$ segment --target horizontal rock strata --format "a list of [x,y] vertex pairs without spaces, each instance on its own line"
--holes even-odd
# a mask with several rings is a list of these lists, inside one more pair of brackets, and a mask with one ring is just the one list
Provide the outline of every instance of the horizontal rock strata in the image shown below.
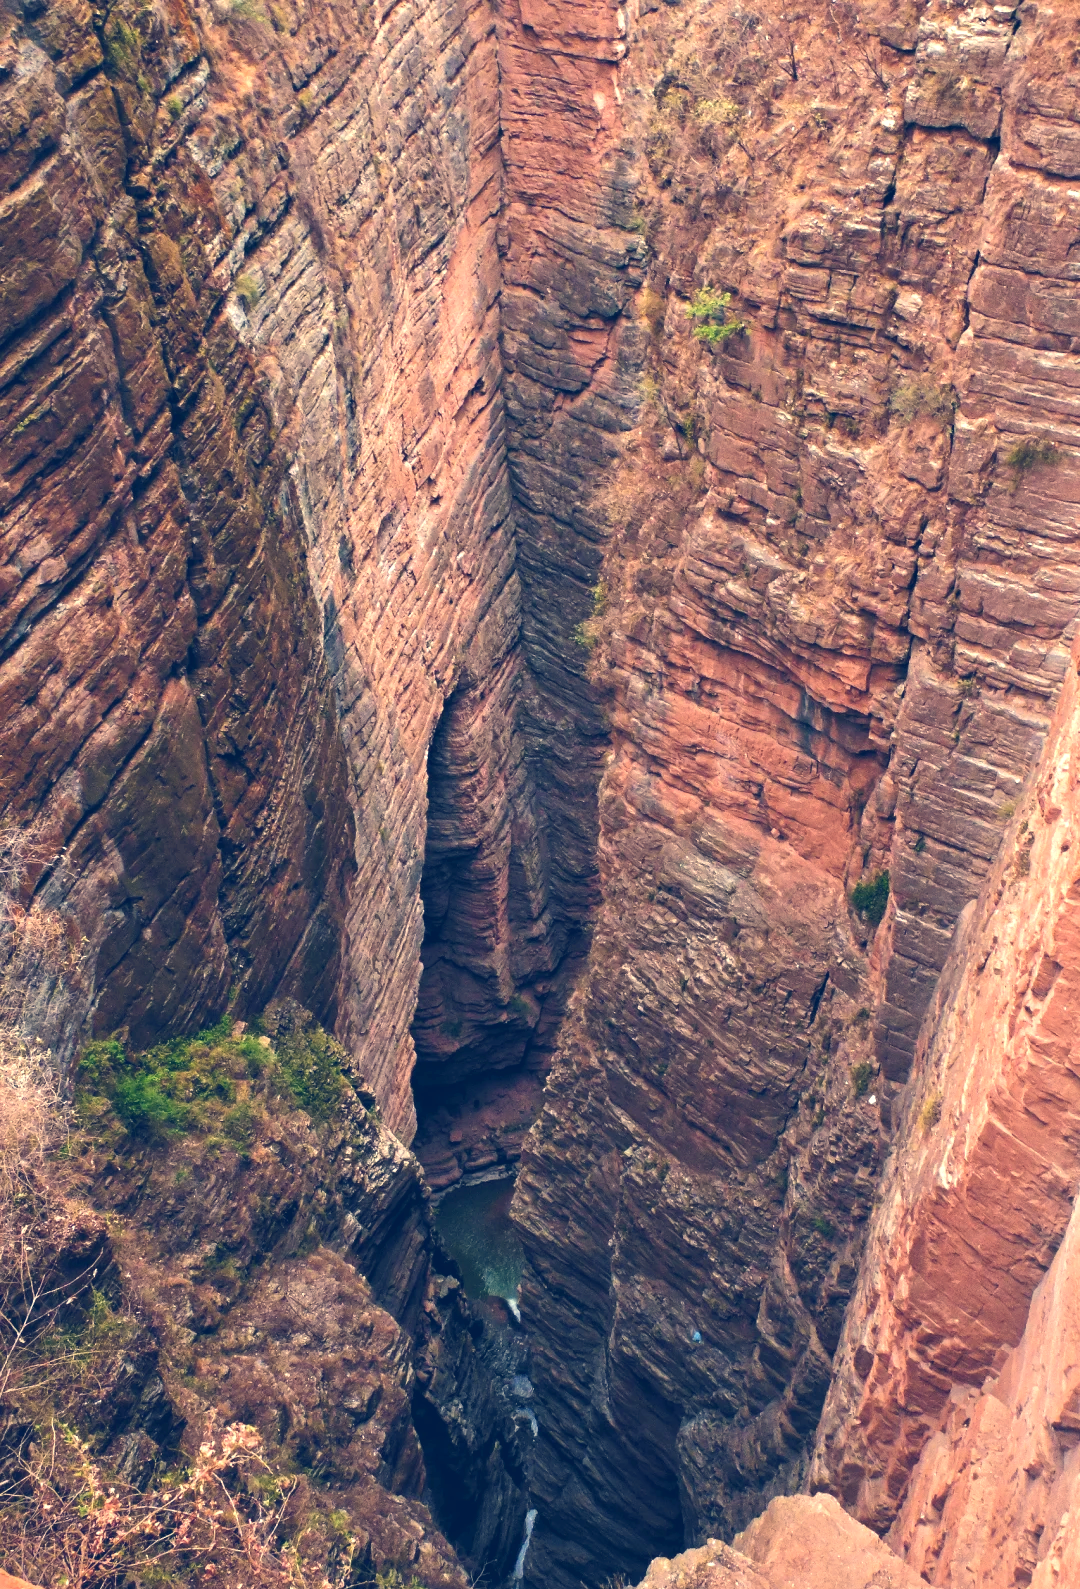
[[892,1536],[934,1583],[1015,1582],[1060,1551],[1058,1530],[1072,1484],[1073,1314],[1067,1279],[1073,1260],[1072,1229],[1080,1092],[1075,1025],[1077,963],[1077,739],[1080,729],[1079,653],[1075,650],[1045,753],[1012,823],[988,887],[962,934],[921,1044],[903,1141],[884,1184],[818,1438],[813,1476],[832,1485],[850,1507],[880,1530],[895,1521]]
[[[641,1569],[653,1552],[743,1527],[769,1496],[803,1478],[903,1085],[961,913],[989,879],[1066,671],[1076,606],[1074,348],[1064,321],[1071,267],[1061,249],[1072,204],[1055,172],[1069,115],[1042,111],[1068,24],[1063,13],[864,14],[823,33],[819,17],[642,6],[617,45],[626,161],[648,259],[638,312],[641,419],[609,484],[594,498],[613,530],[582,638],[614,731],[599,801],[602,900],[587,968],[524,1159],[514,1208],[531,1263],[523,1294],[540,1402],[532,1581],[568,1585]],[[734,296],[710,312],[701,289]],[[1033,1279],[1017,1288],[1021,1328]]]

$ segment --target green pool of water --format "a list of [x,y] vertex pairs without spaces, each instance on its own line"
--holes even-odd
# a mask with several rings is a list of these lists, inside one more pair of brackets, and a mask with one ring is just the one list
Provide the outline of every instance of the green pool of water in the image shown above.
[[442,1198],[436,1210],[436,1227],[443,1245],[460,1266],[465,1294],[474,1301],[493,1296],[515,1301],[524,1263],[523,1249],[510,1223],[509,1212],[514,1182],[508,1178],[453,1189]]

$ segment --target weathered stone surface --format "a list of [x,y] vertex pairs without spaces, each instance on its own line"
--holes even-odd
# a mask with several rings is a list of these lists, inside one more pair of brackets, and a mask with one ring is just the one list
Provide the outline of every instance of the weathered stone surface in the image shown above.
[[903,1511],[892,1536],[937,1583],[1014,1582],[1058,1545],[1059,1497],[1073,1484],[1069,1432],[1074,1316],[1066,1298],[1074,1248],[1068,1241],[1043,1280],[1073,1213],[1080,1090],[1075,1017],[1080,946],[1077,930],[1077,823],[1080,816],[1075,750],[1080,727],[1079,650],[1074,650],[1049,739],[1013,819],[983,895],[966,922],[921,1038],[902,1142],[890,1165],[848,1317],[818,1438],[813,1473],[874,1527],[885,1528]]
[[673,1559],[658,1558],[652,1562],[638,1589],[772,1589],[770,1581],[745,1557],[722,1542],[710,1540],[703,1546],[681,1553]]
[[669,1561],[653,1561],[639,1589],[869,1589],[915,1589],[924,1581],[868,1529],[847,1515],[831,1495],[779,1497],[735,1541],[734,1549],[714,1539]]
[[1079,1530],[1076,1521],[1078,1470],[1076,1458],[1080,1371],[1077,1264],[1080,1259],[1080,1222],[1075,1207],[1068,1229],[1046,1277],[1036,1290],[1021,1343],[1006,1357],[999,1374],[981,1387],[954,1386],[939,1429],[929,1440],[912,1475],[902,1508],[887,1538],[930,1583],[939,1585],[980,1584],[988,1589],[1027,1581],[1039,1586],[1071,1582],[1076,1571]]
[[[590,675],[612,720],[612,746],[600,793],[600,906],[587,968],[524,1159],[514,1208],[531,1263],[522,1295],[540,1403],[531,1581],[573,1585],[643,1568],[650,1554],[742,1527],[771,1495],[802,1480],[873,1199],[919,1036],[961,914],[989,878],[1066,670],[1076,604],[1074,353],[1069,322],[1071,197],[1019,141],[1017,106],[1039,102],[1068,24],[1063,11],[895,16],[839,19],[827,37],[817,17],[748,16],[687,4],[642,7],[615,42],[625,152],[607,159],[611,189],[636,195],[630,221],[648,241],[636,341],[622,344],[643,367],[639,424],[594,509],[610,528],[596,609],[585,625]],[[746,333],[705,343],[690,334],[695,292],[729,288]],[[879,926],[849,908],[852,887],[889,871],[889,905]]]
[[831,1495],[799,1496],[774,1498],[765,1513],[736,1538],[735,1545],[779,1588],[797,1584],[802,1589],[863,1589],[869,1584],[879,1589],[915,1589],[921,1581],[918,1575],[903,1563],[871,1531],[848,1516]]
[[[557,967],[583,912],[587,841],[568,884],[552,887],[547,809],[536,809],[517,724],[522,686],[500,352],[497,218],[503,198],[495,21],[486,3],[372,10],[327,1],[268,11],[191,10],[178,1],[159,16],[119,3],[97,22],[88,8],[48,6],[31,29],[9,17],[4,36],[3,362],[5,659],[2,665],[4,804],[20,824],[35,824],[46,861],[66,846],[67,868],[30,879],[37,902],[75,912],[97,963],[96,1029],[127,1026],[138,1044],[218,1015],[231,991],[238,1014],[285,990],[330,1018],[401,1132],[413,1130],[411,1025],[420,971],[428,751],[445,702],[454,699],[443,747],[470,738],[492,781],[477,832],[474,791],[460,810],[444,788],[430,886],[435,898],[450,850],[480,848],[470,876],[458,879],[454,911],[494,919],[495,944],[459,943],[463,986],[443,988],[434,969],[425,992],[430,1058],[464,1049],[474,1064],[519,1057],[533,1030],[558,1018]],[[49,1035],[67,1049],[86,1009],[67,1002]],[[450,964],[449,945],[435,932],[429,961]],[[464,1041],[445,1038],[468,1004]]]

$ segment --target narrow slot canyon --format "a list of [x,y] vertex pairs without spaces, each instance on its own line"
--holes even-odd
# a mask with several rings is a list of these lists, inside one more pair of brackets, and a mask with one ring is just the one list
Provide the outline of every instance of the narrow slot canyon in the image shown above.
[[1061,1589],[1080,1580],[1080,1254],[1079,825],[1080,97],[1075,5],[674,0],[34,0],[0,22],[0,1589],[151,1589],[787,1589]]

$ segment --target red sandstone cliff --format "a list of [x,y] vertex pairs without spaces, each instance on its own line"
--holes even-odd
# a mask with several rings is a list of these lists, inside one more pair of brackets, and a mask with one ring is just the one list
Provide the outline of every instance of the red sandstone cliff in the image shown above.
[[[49,1011],[50,1034],[68,1048],[91,1001],[98,1031],[126,1025],[137,1042],[214,1017],[231,993],[238,1014],[290,990],[331,1018],[400,1129],[411,1131],[412,1021],[420,972],[427,755],[449,699],[430,905],[438,903],[440,853],[465,856],[451,891],[457,931],[436,935],[419,1031],[431,1061],[495,1033],[520,1055],[582,908],[580,882],[551,884],[545,810],[536,808],[516,724],[522,685],[499,345],[497,225],[503,186],[494,18],[486,7],[172,6],[159,14],[118,3],[100,14],[58,3],[31,25],[7,16],[4,47],[4,520],[3,803],[13,822],[34,828],[39,856],[24,904],[69,912],[90,942],[97,982]],[[485,766],[482,810],[455,753]]]
[[919,1048],[905,1119],[883,1184],[822,1423],[811,1481],[833,1485],[858,1514],[879,1528],[894,1523],[888,1539],[935,1584],[1009,1584],[1066,1573],[1080,1535],[1068,1522],[1076,1485],[1077,1324],[1074,1299],[1076,1162],[1080,1089],[1076,1021],[1080,944],[1077,927],[1080,700],[1075,649],[1044,755],[1012,822],[986,891],[964,927]]
[[[3,808],[34,840],[13,932],[60,917],[89,947],[75,976],[52,964],[22,1015],[66,1054],[88,1019],[140,1042],[293,991],[332,1022],[397,1132],[413,1131],[412,1068],[431,1092],[542,1059],[588,949],[515,1204],[531,1265],[523,1299],[538,1386],[531,1582],[578,1584],[748,1521],[772,1493],[801,1484],[827,1390],[815,1472],[894,1538],[920,1569],[960,1574],[996,1550],[991,1511],[1020,1520],[1015,1571],[1051,1572],[1068,1479],[1069,1409],[1032,1368],[1049,1340],[1068,1355],[1068,1243],[1024,1320],[1069,1217],[1070,1069],[1026,1033],[1069,989],[1061,860],[1049,864],[1054,818],[1017,807],[1064,679],[1076,606],[1076,98],[1066,6],[738,7],[710,3],[225,4],[91,10],[62,0],[4,25],[2,116]],[[709,342],[700,289],[729,290],[745,331]],[[849,901],[888,870],[891,890],[880,926]],[[982,993],[973,949],[998,935],[1001,986]],[[1007,1239],[977,1240],[978,1199],[1008,1208]],[[1030,1442],[1027,1479],[986,1477]],[[1031,1012],[1001,1038],[1035,964]],[[892,1147],[884,1198],[863,1252],[879,1171]],[[957,1284],[956,1253],[990,1299]]]
[[[639,304],[642,421],[599,505],[611,532],[594,614],[585,626],[592,678],[610,710],[613,746],[600,794],[601,903],[590,957],[525,1158],[515,1209],[532,1265],[523,1299],[543,1411],[533,1488],[541,1515],[530,1565],[535,1581],[569,1582],[747,1522],[772,1492],[802,1483],[884,1158],[907,1114],[903,1084],[961,912],[987,882],[1065,674],[1076,603],[1072,295],[1071,93],[1055,74],[1074,19],[1054,9],[869,12],[642,6],[625,17],[621,155],[598,180],[630,172],[649,265]],[[728,288],[745,332],[710,342],[692,336],[695,292]],[[849,894],[890,873],[882,925],[850,908]],[[1039,1269],[1015,1275],[1019,1330]]]

